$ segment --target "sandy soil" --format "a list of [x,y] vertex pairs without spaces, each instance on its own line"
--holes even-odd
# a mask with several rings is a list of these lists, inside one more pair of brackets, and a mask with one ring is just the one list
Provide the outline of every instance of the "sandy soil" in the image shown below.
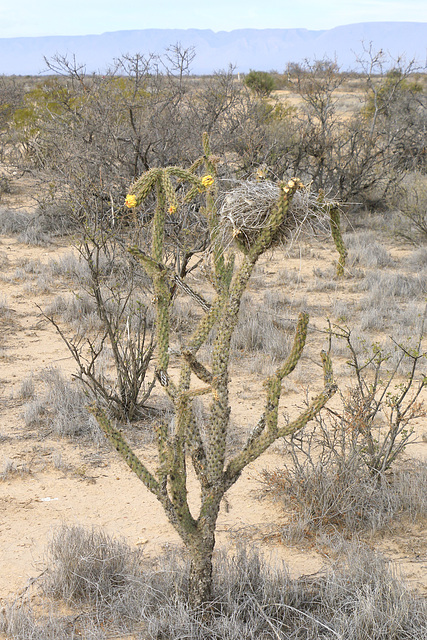
[[[147,555],[159,554],[165,545],[179,544],[179,539],[156,500],[126,466],[118,455],[106,445],[92,446],[41,435],[25,426],[23,416],[24,402],[21,396],[22,380],[46,367],[55,366],[70,375],[76,366],[53,327],[41,317],[37,304],[43,308],[58,292],[58,284],[53,290],[37,282],[37,274],[21,276],[17,270],[27,261],[45,263],[71,250],[65,244],[40,247],[23,246],[14,238],[1,238],[0,250],[2,268],[1,295],[8,309],[1,317],[0,336],[0,439],[1,445],[0,472],[13,462],[15,473],[3,473],[0,490],[0,598],[5,600],[24,589],[30,580],[45,569],[45,548],[52,531],[62,523],[101,526],[114,535],[126,537],[130,544],[143,545]],[[281,445],[277,445],[249,468],[229,493],[222,507],[218,527],[218,546],[243,539],[253,539],[266,552],[287,562],[293,574],[312,574],[321,568],[327,560],[325,553],[308,547],[291,548],[279,543],[274,535],[284,518],[277,504],[259,497],[259,472],[264,468],[274,468],[282,464]],[[426,530],[414,527],[389,539],[385,536],[375,542],[397,565],[402,574],[414,588],[427,591],[427,557]],[[234,395],[234,421],[243,423],[256,421],[259,411],[262,389],[256,374],[244,376],[237,366],[232,374],[232,391]],[[282,258],[269,256],[262,273],[265,287],[276,272]],[[298,380],[289,390],[284,403],[291,409],[297,404]],[[411,448],[410,455],[427,457],[427,444],[422,442]],[[304,268],[310,273],[319,260],[319,253],[313,252],[311,260],[304,261]],[[319,305],[330,305],[330,294],[318,292]],[[320,257],[330,264],[333,256],[332,248],[326,247]],[[309,382],[309,368],[299,373],[300,383]],[[144,445],[144,454],[150,456],[150,445]]]

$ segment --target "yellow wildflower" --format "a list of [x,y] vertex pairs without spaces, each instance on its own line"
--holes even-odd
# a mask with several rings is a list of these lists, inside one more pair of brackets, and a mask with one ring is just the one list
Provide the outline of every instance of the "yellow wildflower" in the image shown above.
[[131,194],[130,194],[126,196],[125,203],[126,207],[131,208],[133,208],[137,206],[137,199],[135,195]]
[[206,175],[201,178],[201,181],[204,187],[207,188],[213,184],[214,180],[214,178],[210,175]]
[[173,205],[171,205],[168,210],[169,213],[172,214],[176,213],[177,209],[177,207]]

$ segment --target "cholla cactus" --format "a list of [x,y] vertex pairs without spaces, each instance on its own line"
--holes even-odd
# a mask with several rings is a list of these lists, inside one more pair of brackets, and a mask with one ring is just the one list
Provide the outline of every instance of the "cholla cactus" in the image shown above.
[[[210,153],[208,136],[203,136],[204,155],[189,171],[175,167],[150,170],[138,179],[129,192],[139,205],[152,189],[156,189],[157,206],[152,225],[151,256],[145,255],[136,247],[129,249],[141,261],[154,282],[157,322],[157,373],[159,381],[173,402],[175,415],[173,425],[159,424],[156,429],[159,468],[156,473],[151,473],[132,451],[120,432],[110,422],[107,415],[98,410],[94,411],[100,425],[113,444],[145,485],[161,502],[170,521],[182,538],[191,556],[190,597],[192,604],[199,604],[209,598],[212,579],[212,557],[215,541],[215,529],[221,501],[226,491],[236,482],[245,466],[262,454],[276,439],[297,431],[318,413],[335,391],[329,355],[323,353],[324,387],[302,414],[293,421],[279,424],[278,414],[283,379],[293,371],[302,353],[307,336],[308,314],[301,314],[297,326],[293,346],[287,359],[265,382],[265,407],[255,428],[240,451],[226,460],[226,438],[230,423],[229,374],[231,339],[237,324],[240,304],[254,267],[261,255],[301,223],[302,217],[309,218],[309,208],[305,206],[305,216],[297,217],[293,203],[303,185],[296,179],[273,186],[274,198],[270,198],[254,229],[240,219],[233,241],[244,254],[236,267],[233,248],[224,246],[219,214],[215,208],[218,200],[216,171],[217,159]],[[187,201],[202,191],[205,195],[204,214],[207,218],[211,239],[211,280],[216,293],[211,304],[203,303],[203,298],[195,293],[205,313],[182,349],[179,379],[173,384],[168,371],[169,359],[171,284],[180,279],[163,262],[164,221],[168,207],[181,207],[171,180],[178,180],[190,186],[180,201]],[[188,505],[186,459],[190,457],[200,485],[201,505],[197,517],[192,514]],[[209,416],[202,436],[193,411],[192,399],[203,394],[209,398]],[[215,332],[210,365],[205,367],[198,359],[198,352],[213,328]],[[201,170],[203,164],[204,172],[200,178],[194,173]],[[229,204],[229,214],[234,212],[233,206]],[[198,380],[194,386],[191,373]]]

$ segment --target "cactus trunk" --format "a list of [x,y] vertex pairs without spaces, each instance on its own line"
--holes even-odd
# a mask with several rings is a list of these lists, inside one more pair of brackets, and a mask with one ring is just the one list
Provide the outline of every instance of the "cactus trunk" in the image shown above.
[[212,590],[212,570],[213,568],[212,559],[215,543],[216,516],[209,524],[204,527],[205,530],[200,533],[195,542],[187,547],[191,557],[189,580],[189,604],[193,607],[198,607],[211,600]]

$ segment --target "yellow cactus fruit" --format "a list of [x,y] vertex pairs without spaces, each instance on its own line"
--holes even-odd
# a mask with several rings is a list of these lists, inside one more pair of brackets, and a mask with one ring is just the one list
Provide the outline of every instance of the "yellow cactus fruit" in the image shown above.
[[214,178],[210,175],[206,175],[201,178],[201,181],[204,187],[207,188],[213,184],[214,180]]
[[137,199],[135,195],[131,194],[130,194],[126,196],[125,202],[125,206],[129,208],[133,208],[137,206]]

